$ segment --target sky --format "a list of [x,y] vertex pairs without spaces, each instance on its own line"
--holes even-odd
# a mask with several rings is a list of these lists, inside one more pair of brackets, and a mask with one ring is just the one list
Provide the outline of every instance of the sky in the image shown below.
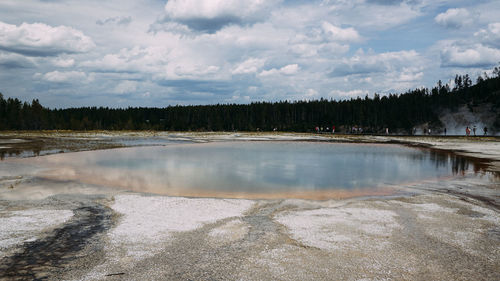
[[106,106],[110,107],[187,105],[290,100],[343,99],[403,92],[411,89],[434,86],[438,80],[451,81],[456,74],[469,74],[474,78],[500,64],[500,1],[397,0],[135,0],[0,0],[0,91],[6,97],[15,97],[27,102],[37,98],[45,106],[56,108],[87,106]]

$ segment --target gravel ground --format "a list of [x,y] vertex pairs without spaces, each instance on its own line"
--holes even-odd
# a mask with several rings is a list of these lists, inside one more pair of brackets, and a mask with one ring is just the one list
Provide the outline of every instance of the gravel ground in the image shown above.
[[[0,172],[0,280],[267,280],[493,280],[500,280],[500,187],[493,174],[455,179],[439,183],[420,182],[403,187],[409,191],[406,195],[319,201],[293,199],[277,200],[252,200],[170,197],[127,192],[113,188],[43,179],[33,177],[29,167],[14,167]],[[52,138],[51,143],[64,142],[73,147],[70,151],[104,148],[72,143],[72,138],[95,138],[97,143],[105,140],[116,145],[168,145],[173,138],[184,141],[215,141],[232,139],[287,140],[294,139],[324,141],[395,142],[432,146],[488,160],[485,169],[494,172],[500,156],[499,139],[431,138],[297,135],[285,134],[184,134],[147,136],[111,135],[102,132],[76,135],[53,136],[17,135],[3,136],[1,146],[31,149],[24,139],[35,142]],[[45,152],[57,153],[57,148]]]

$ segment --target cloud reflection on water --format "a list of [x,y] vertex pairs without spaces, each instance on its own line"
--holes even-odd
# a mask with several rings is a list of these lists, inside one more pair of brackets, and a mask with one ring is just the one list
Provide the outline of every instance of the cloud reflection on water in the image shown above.
[[62,154],[35,158],[30,161],[45,169],[39,176],[51,179],[76,181],[93,184],[118,187],[128,190],[174,195],[197,196],[250,197],[267,198],[279,196],[286,197],[316,197],[340,197],[350,193],[365,195],[390,193],[391,187],[406,183],[434,179],[446,178],[455,175],[459,176],[472,172],[477,172],[481,169],[464,158],[455,155],[428,150],[395,145],[375,144],[345,144],[294,142],[229,142],[221,143],[174,145],[165,147],[142,147]]

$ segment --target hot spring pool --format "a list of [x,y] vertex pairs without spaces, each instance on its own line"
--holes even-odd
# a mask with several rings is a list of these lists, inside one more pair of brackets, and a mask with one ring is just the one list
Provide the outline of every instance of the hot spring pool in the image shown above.
[[237,197],[252,198],[309,198],[320,199],[370,195],[383,195],[393,193],[395,187],[425,180],[443,180],[473,171],[472,166],[466,159],[425,149],[385,144],[352,144],[309,142],[269,142],[233,142],[194,144],[183,144],[155,147],[140,147],[60,154],[19,160],[39,168],[38,176],[46,179],[78,181],[90,184],[118,187],[128,190],[179,196]]

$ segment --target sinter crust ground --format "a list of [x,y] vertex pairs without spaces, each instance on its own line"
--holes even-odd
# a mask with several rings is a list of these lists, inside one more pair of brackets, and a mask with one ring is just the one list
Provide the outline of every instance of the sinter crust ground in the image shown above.
[[[283,200],[251,200],[171,197],[131,193],[73,182],[45,182],[29,176],[0,174],[0,280],[238,280],[379,280],[383,279],[414,280],[500,280],[500,248],[499,183],[483,177],[469,177],[438,183],[419,183],[406,187],[412,194],[404,196],[360,198],[320,201],[291,199]],[[177,141],[282,140],[388,142],[430,146],[489,161],[481,164],[486,170],[499,171],[500,143],[499,138],[356,136],[343,136],[296,134],[232,133],[223,134],[175,133],[42,132],[4,134],[0,140],[0,149],[8,159],[9,152],[16,151],[22,156],[139,145],[161,144],[167,139]]]

